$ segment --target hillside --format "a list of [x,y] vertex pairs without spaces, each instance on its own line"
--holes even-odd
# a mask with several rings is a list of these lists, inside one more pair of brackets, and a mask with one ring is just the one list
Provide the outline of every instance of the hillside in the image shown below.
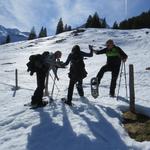
[[[124,78],[122,78],[119,98],[118,102],[115,98],[108,97],[111,73],[106,73],[101,82],[99,90],[100,96],[96,99],[93,98],[90,93],[90,79],[96,75],[102,65],[104,65],[106,61],[106,55],[95,55],[91,58],[85,59],[86,68],[88,75],[83,84],[84,86],[85,98],[80,98],[75,88],[73,98],[74,106],[71,108],[63,104],[60,99],[66,96],[69,81],[68,76],[68,69],[59,69],[58,74],[60,81],[55,82],[60,90],[55,89],[54,94],[55,101],[51,104],[43,108],[32,110],[24,106],[24,104],[29,102],[36,86],[36,76],[30,76],[27,70],[26,64],[30,55],[40,53],[47,51],[53,52],[60,49],[63,53],[62,60],[65,61],[72,48],[75,44],[79,44],[82,51],[89,52],[88,44],[94,45],[95,48],[104,47],[105,41],[109,39],[113,39],[117,45],[121,47],[129,56],[128,60],[126,64],[127,78],[128,80],[128,64],[134,64],[135,74],[136,111],[150,116],[150,98],[149,94],[150,88],[150,71],[144,69],[150,66],[149,57],[150,59],[150,41],[150,29],[130,30],[95,29],[88,29],[84,32],[80,32],[75,36],[72,31],[64,33],[58,35],[30,41],[17,42],[0,46],[0,118],[0,149],[3,150],[56,150],[130,150],[149,150],[150,146],[150,141],[138,142],[130,138],[128,134],[123,127],[122,120],[122,111],[127,110],[129,105],[128,99],[126,95]],[[15,92],[12,89],[15,83],[14,78],[15,78],[14,71],[17,67],[18,71],[18,76],[20,89]],[[50,77],[49,86],[49,91],[51,91],[52,86],[52,82]]]

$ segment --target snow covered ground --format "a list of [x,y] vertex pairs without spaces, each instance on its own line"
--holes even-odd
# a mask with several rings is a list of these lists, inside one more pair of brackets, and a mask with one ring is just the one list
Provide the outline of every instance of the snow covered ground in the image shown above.
[[[126,65],[127,79],[128,81],[128,68],[129,64],[134,64],[135,76],[136,109],[136,110],[150,116],[150,98],[149,94],[150,90],[150,71],[146,71],[145,68],[150,66],[149,58],[150,60],[150,29],[132,30],[91,29],[89,29],[84,32],[79,33],[76,37],[71,31],[54,36],[36,40],[9,44],[0,46],[0,150],[81,150],[150,150],[150,141],[138,142],[130,138],[128,134],[125,130],[122,123],[122,111],[127,110],[129,106],[129,102],[126,96],[124,76],[122,78],[120,92],[120,96],[118,101],[114,98],[108,97],[111,75],[110,73],[106,73],[103,78],[99,90],[100,96],[96,99],[93,98],[90,93],[90,79],[95,76],[99,70],[106,61],[106,55],[95,55],[91,58],[85,59],[86,68],[88,75],[83,84],[84,86],[85,98],[80,98],[77,93],[76,88],[74,91],[73,100],[74,106],[70,108],[70,107],[63,104],[60,99],[67,95],[68,82],[69,82],[68,74],[69,65],[67,69],[59,69],[58,74],[60,78],[56,83],[60,91],[55,88],[54,95],[55,102],[43,108],[32,110],[24,106],[24,104],[30,102],[31,97],[36,87],[36,75],[30,76],[27,70],[26,64],[30,55],[40,53],[47,51],[53,52],[60,49],[63,53],[62,60],[65,61],[71,49],[75,44],[79,44],[82,51],[89,52],[88,45],[89,44],[95,45],[95,48],[104,47],[106,40],[111,39],[127,53],[129,57]],[[15,92],[13,90],[15,83],[15,71],[16,67],[18,70],[19,85],[20,89]],[[52,81],[50,77],[49,86],[49,92],[52,88]],[[149,35],[145,33],[149,31]]]

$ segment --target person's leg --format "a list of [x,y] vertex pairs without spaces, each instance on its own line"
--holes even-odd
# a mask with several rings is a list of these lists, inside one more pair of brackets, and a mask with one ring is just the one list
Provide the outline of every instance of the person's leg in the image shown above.
[[83,85],[82,87],[83,80],[82,79],[78,81],[76,85],[77,90],[80,96],[83,97],[84,96]]
[[110,87],[110,94],[109,92],[110,96],[114,97],[115,95],[116,84],[119,73],[120,66],[116,66],[116,67],[112,69],[112,75]]
[[71,104],[72,98],[74,87],[75,81],[71,79],[70,80],[68,90],[67,98],[67,102]]
[[98,78],[98,82],[100,85],[100,82],[105,72],[110,71],[110,67],[108,65],[104,65],[100,70],[97,75],[96,77]]
[[43,91],[45,87],[45,81],[46,73],[42,72],[37,72],[37,87],[35,91],[33,97],[32,95],[32,99],[31,103],[34,104],[38,104],[42,103]]

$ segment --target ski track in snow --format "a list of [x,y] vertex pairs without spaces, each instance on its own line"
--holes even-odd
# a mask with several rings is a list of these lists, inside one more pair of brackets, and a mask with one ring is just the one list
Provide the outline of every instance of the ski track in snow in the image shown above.
[[[128,64],[134,64],[135,76],[136,109],[140,112],[150,116],[150,101],[149,97],[150,85],[150,72],[145,70],[145,68],[150,66],[149,60],[150,56],[149,48],[150,46],[150,29],[132,30],[90,29],[87,29],[86,31],[75,36],[70,32],[63,33],[58,35],[45,38],[8,44],[0,46],[0,111],[0,150],[53,150],[150,150],[150,142],[137,142],[129,137],[122,124],[122,111],[128,110],[129,102],[126,97],[124,76],[122,78],[119,99],[108,97],[111,75],[110,73],[106,73],[103,78],[99,90],[100,96],[96,99],[93,98],[90,93],[90,79],[95,76],[101,67],[106,61],[106,57],[103,55],[95,55],[91,58],[85,59],[86,68],[88,75],[83,84],[85,94],[85,98],[79,98],[76,88],[74,89],[73,102],[73,107],[66,106],[60,99],[67,95],[68,83],[69,82],[68,73],[69,66],[65,69],[58,69],[58,75],[61,79],[56,83],[60,90],[55,89],[54,94],[54,100],[55,101],[43,108],[40,108],[33,110],[23,105],[29,102],[36,86],[36,80],[35,75],[31,76],[29,74],[26,70],[27,69],[26,64],[30,55],[41,53],[44,51],[52,51],[61,50],[63,54],[62,60],[65,61],[72,48],[75,44],[79,44],[82,50],[88,52],[88,44],[94,45],[95,48],[104,47],[105,41],[112,38],[118,46],[120,46],[129,56],[126,66],[126,74],[128,78]],[[15,77],[14,73],[16,68],[18,69],[19,86],[19,90],[14,91]],[[49,85],[49,91],[51,91],[52,86],[52,82],[50,78]],[[149,34],[145,34],[148,30]]]

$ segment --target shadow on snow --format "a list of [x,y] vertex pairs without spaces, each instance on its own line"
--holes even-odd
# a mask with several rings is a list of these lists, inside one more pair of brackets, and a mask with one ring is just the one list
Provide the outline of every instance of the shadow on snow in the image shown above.
[[[73,107],[71,108],[62,104],[61,106],[63,118],[63,126],[56,124],[52,121],[52,117],[49,115],[48,111],[43,111],[45,110],[41,108],[36,110],[39,114],[40,120],[40,124],[33,126],[31,132],[28,136],[27,150],[51,150],[49,149],[56,150],[86,150],[84,149],[91,150],[115,150],[119,149],[123,150],[127,150],[129,149],[120,137],[117,131],[105,118],[100,111],[100,109],[105,112],[108,116],[113,117],[117,117],[119,116],[113,109],[99,105],[95,106],[94,104],[91,104],[87,98],[83,98],[85,99],[81,99],[80,103],[85,104],[78,107],[82,107],[86,105],[87,110],[88,109],[87,113],[91,110],[97,119],[97,121],[96,122],[91,120],[86,114],[82,113],[84,108],[79,108]],[[73,130],[67,111],[68,108],[73,114],[77,115],[86,122],[88,127],[94,136],[96,138],[91,140],[86,134],[75,135],[77,134],[73,131]],[[55,106],[51,111],[55,113]]]

